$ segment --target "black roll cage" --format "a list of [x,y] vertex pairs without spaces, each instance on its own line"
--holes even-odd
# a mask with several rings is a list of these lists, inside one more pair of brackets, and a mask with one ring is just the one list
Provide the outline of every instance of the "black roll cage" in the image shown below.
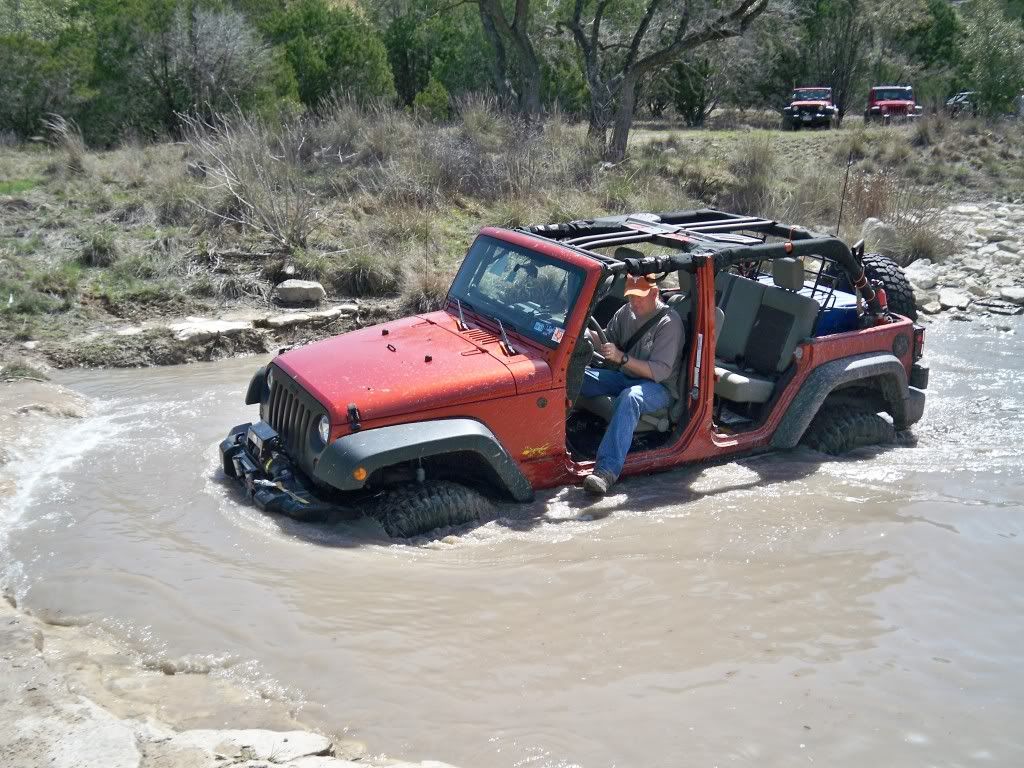
[[[812,257],[833,263],[844,272],[851,286],[858,291],[873,314],[883,314],[885,310],[865,275],[863,265],[863,241],[859,241],[852,249],[837,237],[814,235],[804,227],[785,225],[769,219],[723,212],[714,208],[653,214],[643,213],[526,227],[520,231],[560,243],[599,261],[608,274],[646,275],[677,271],[696,272],[697,266],[712,258],[716,273],[740,264],[761,262],[790,257]],[[592,249],[638,243],[651,243],[683,253],[620,259]],[[774,242],[767,242],[768,237],[780,238]]]

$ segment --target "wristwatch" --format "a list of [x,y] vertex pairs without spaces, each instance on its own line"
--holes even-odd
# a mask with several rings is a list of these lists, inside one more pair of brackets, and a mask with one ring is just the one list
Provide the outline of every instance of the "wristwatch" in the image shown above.
[[622,358],[620,362],[620,366],[624,366],[629,362],[630,358],[628,354],[629,353],[623,353],[623,354]]

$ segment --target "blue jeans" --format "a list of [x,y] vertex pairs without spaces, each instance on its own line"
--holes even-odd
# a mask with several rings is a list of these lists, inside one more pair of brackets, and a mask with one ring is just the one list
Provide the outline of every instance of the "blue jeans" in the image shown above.
[[636,426],[642,414],[649,413],[668,407],[671,401],[670,393],[664,386],[651,380],[632,377],[615,370],[586,367],[581,393],[582,397],[612,396],[616,398],[614,414],[602,439],[597,454],[596,469],[607,472],[617,478],[623,467]]

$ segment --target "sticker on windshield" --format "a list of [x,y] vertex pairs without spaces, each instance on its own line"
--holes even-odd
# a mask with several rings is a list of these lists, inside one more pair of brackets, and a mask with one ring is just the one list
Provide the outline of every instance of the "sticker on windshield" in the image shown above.
[[564,335],[564,330],[561,328],[555,328],[550,336],[555,343],[559,343],[562,339]]
[[542,334],[545,332],[545,325],[542,321],[538,321],[534,324],[533,328],[535,332]]

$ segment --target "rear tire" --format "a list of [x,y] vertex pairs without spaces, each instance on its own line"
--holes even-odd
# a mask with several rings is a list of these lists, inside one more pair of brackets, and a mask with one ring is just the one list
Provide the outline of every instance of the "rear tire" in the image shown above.
[[380,522],[389,536],[393,538],[410,538],[428,533],[439,528],[458,526],[477,521],[492,510],[491,502],[477,492],[465,486],[447,481],[419,483],[399,487],[388,491],[376,504],[370,514]]
[[863,262],[866,277],[870,280],[880,281],[885,290],[890,311],[907,317],[912,320],[917,320],[916,303],[912,286],[900,266],[892,259],[881,254],[871,253],[864,255]]
[[895,427],[879,415],[859,406],[845,404],[841,405],[831,405],[825,404],[819,411],[801,439],[801,444],[813,450],[832,455],[840,455],[861,447],[890,444],[895,441]]

